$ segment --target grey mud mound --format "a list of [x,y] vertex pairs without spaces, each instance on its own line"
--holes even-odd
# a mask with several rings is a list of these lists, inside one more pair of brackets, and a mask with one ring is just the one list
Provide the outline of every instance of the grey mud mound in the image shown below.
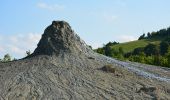
[[121,64],[124,63],[93,52],[85,43],[80,37],[76,35],[67,22],[61,21],[53,21],[51,25],[46,28],[39,43],[33,54],[27,58],[16,61],[5,63],[0,63],[0,100],[170,100],[170,85],[169,81],[164,81],[157,79],[153,77],[145,77],[145,75],[138,74],[141,72],[135,72],[133,69],[137,68],[143,72],[155,75],[158,73],[161,77],[165,76],[170,78],[169,69],[161,69],[158,71],[156,71],[157,67],[151,67],[156,69],[154,72],[148,71],[151,66],[147,66],[149,67],[147,71],[141,67],[132,67],[135,65],[128,62],[125,64]]

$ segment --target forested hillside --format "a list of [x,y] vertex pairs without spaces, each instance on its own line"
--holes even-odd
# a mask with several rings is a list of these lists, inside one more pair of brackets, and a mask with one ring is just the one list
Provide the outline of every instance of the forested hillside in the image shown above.
[[166,28],[168,29],[162,29],[156,32],[149,32],[146,34],[142,34],[139,38],[138,40],[124,43],[112,42],[110,42],[105,45],[101,48],[96,49],[95,51],[101,54],[112,57],[117,58],[120,60],[126,60],[143,63],[154,65],[162,66],[166,67],[170,67],[170,28]]

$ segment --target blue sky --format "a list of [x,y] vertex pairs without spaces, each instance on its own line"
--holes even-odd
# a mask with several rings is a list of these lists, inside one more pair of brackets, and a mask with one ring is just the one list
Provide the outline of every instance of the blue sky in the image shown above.
[[2,58],[4,54],[9,53],[14,57],[19,58],[25,56],[25,51],[30,50],[33,52],[45,28],[50,25],[53,20],[63,20],[68,21],[74,30],[82,39],[86,41],[87,44],[91,45],[95,48],[99,47],[106,43],[110,41],[114,41],[123,42],[135,40],[144,32],[146,33],[158,30],[162,28],[166,28],[170,26],[170,8],[169,3],[170,5],[170,0],[14,0],[1,0],[0,3],[0,58]]

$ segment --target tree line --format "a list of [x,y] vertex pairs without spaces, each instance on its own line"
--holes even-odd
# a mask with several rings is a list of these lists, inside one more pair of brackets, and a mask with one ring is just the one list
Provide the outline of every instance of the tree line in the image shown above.
[[138,39],[138,40],[145,39],[150,39],[164,37],[170,37],[170,27],[166,28],[160,30],[156,32],[155,31],[151,32],[148,32],[146,35],[145,33],[141,35]]
[[170,67],[170,43],[166,41],[163,41],[159,44],[149,44],[145,47],[142,47],[134,49],[133,51],[128,53],[124,54],[124,58],[129,60],[130,61],[138,62],[148,64],[155,65],[159,66]]

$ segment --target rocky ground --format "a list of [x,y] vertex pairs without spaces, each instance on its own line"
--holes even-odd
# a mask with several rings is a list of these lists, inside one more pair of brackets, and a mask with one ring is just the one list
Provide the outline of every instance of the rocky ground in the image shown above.
[[47,27],[37,47],[32,55],[26,58],[16,61],[5,63],[0,63],[0,100],[170,100],[170,69],[158,67],[129,62],[124,62],[109,58],[99,54],[95,53],[76,35],[67,22],[61,21],[54,21],[51,25]]

